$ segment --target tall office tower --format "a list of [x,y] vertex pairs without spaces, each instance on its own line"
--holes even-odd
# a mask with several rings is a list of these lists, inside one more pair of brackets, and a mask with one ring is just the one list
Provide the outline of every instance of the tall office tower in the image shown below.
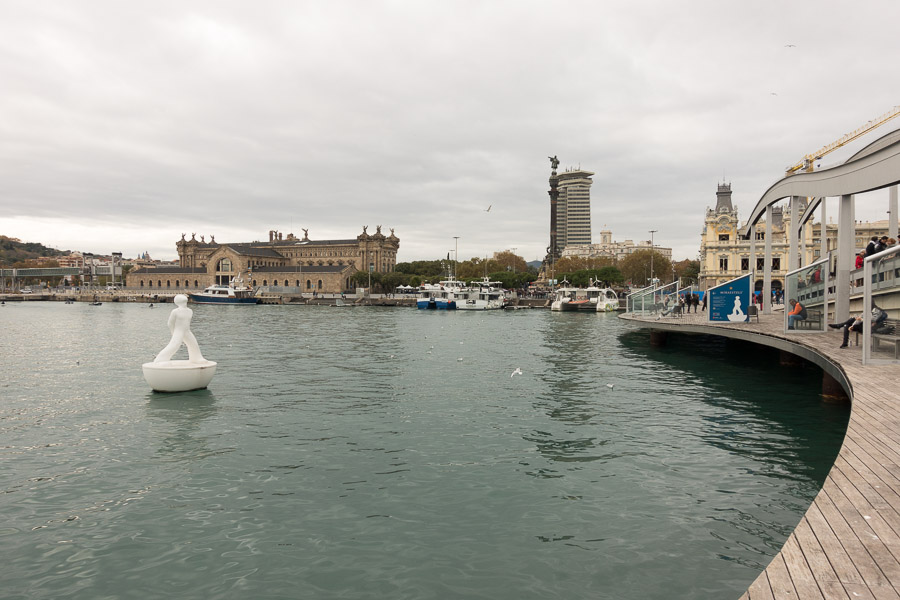
[[570,245],[591,244],[590,196],[591,178],[594,173],[579,169],[563,172],[559,177],[559,197],[557,203],[557,243],[560,250]]

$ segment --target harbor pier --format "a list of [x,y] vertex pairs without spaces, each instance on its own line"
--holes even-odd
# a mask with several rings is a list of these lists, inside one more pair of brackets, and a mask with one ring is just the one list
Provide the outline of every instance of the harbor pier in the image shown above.
[[840,347],[842,332],[834,330],[813,334],[784,334],[782,313],[762,315],[753,323],[708,322],[706,313],[694,313],[675,318],[657,318],[628,313],[619,317],[651,331],[651,340],[664,343],[666,333],[703,334],[742,340],[778,349],[787,356],[806,359],[823,369],[823,395],[829,397],[843,393],[851,400],[851,411],[846,434],[838,455],[820,491],[779,552],[743,595],[740,600],[900,598],[900,392],[900,365],[862,365],[861,346]]

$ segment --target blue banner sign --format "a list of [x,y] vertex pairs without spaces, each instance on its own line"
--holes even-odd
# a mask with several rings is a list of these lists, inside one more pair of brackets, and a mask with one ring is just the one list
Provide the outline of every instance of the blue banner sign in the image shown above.
[[751,273],[708,290],[709,321],[718,321],[745,322],[750,319],[747,313],[751,300]]

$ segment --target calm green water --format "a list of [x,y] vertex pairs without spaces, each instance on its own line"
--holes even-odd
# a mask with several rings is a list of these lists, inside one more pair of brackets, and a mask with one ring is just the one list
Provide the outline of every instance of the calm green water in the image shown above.
[[814,497],[840,445],[850,410],[820,400],[820,374],[811,369],[784,369],[758,346],[731,347],[709,338],[682,338],[662,350],[648,348],[647,335],[610,315],[553,313],[539,310],[474,314],[372,308],[195,306],[193,329],[206,357],[220,364],[209,390],[171,396],[149,392],[139,368],[169,341],[165,322],[172,305],[8,303],[0,308],[0,492],[3,598],[259,598],[710,599],[737,598],[769,561]]

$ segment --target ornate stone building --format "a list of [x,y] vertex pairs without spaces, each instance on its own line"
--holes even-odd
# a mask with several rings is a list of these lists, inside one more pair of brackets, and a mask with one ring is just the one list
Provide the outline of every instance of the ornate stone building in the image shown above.
[[215,283],[225,284],[238,274],[249,272],[244,278],[253,286],[294,288],[299,292],[339,293],[354,288],[350,278],[356,271],[391,272],[395,267],[399,241],[392,228],[389,237],[382,234],[380,224],[374,234],[368,234],[366,226],[355,239],[333,240],[311,240],[306,229],[302,239],[290,234],[286,236],[276,231],[269,231],[269,242],[217,243],[212,235],[207,243],[203,235],[198,242],[194,233],[189,240],[184,233],[176,245],[179,256],[179,267],[139,268],[127,274],[126,287],[150,291],[173,291],[183,289],[202,289]]
[[[747,273],[750,269],[750,240],[739,239],[738,231],[747,224],[739,222],[737,208],[733,206],[731,198],[731,184],[718,184],[716,209],[707,209],[700,249],[700,289],[707,289]],[[772,290],[781,290],[788,265],[789,245],[785,232],[790,224],[789,211],[777,206],[772,209],[773,220],[772,235]],[[803,242],[798,249],[803,253],[803,265],[819,260],[821,253],[821,222],[810,222],[804,227]],[[855,241],[856,251],[863,250],[871,236],[888,235],[888,222],[883,220],[874,222],[857,222],[855,226]],[[755,290],[762,290],[765,235],[765,220],[760,220],[755,227],[756,245]],[[837,226],[830,223],[825,226],[827,252],[837,249]],[[830,271],[834,273],[836,257],[832,257]]]
[[[750,272],[750,242],[740,238],[738,231],[742,225],[739,221],[737,208],[732,205],[731,183],[718,184],[716,197],[717,201],[715,209],[707,209],[700,247],[700,289],[708,289]],[[790,216],[783,213],[782,207],[774,207],[773,211],[772,236],[772,290],[781,289],[784,276],[787,272],[788,242],[785,232],[790,222]],[[761,220],[756,227],[755,251],[756,255],[755,276],[755,290],[762,290],[765,235],[765,221]],[[807,253],[803,264],[811,262],[813,255],[812,228],[807,225],[804,229]]]

